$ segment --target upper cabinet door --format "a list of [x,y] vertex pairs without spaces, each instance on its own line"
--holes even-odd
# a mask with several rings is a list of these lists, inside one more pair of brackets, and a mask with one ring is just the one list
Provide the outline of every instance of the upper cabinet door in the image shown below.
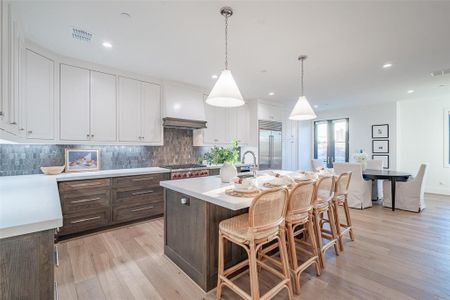
[[69,140],[80,141],[89,140],[90,136],[90,129],[89,118],[90,105],[89,100],[90,74],[89,70],[81,68],[61,64],[60,100],[60,138],[63,140]]
[[237,139],[239,144],[249,144],[250,134],[250,109],[248,104],[243,105],[243,106],[236,108],[236,128],[237,126],[236,134],[235,138]]
[[161,108],[161,90],[160,86],[152,83],[142,82],[141,85],[142,116],[142,141],[152,143],[157,143],[161,142],[162,136]]
[[117,141],[117,128],[116,124],[117,114],[116,87],[116,76],[95,71],[91,71],[90,106],[90,131],[91,139],[97,141]]
[[142,140],[141,123],[141,82],[139,81],[123,77],[119,77],[119,94],[118,98],[119,120],[119,141],[126,142],[138,142]]
[[25,104],[26,134],[27,138],[38,139],[54,139],[54,61],[38,54],[26,48],[25,55],[25,84],[24,88],[25,100]]

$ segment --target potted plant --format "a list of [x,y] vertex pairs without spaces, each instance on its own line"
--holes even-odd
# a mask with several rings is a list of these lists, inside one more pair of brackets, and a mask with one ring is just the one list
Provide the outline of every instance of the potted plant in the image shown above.
[[233,139],[230,146],[224,147],[213,146],[210,151],[204,154],[203,159],[207,161],[210,164],[223,164],[220,170],[220,175],[222,182],[231,182],[232,179],[237,176],[237,170],[234,164],[238,162],[239,158],[239,153],[238,144],[237,140]]

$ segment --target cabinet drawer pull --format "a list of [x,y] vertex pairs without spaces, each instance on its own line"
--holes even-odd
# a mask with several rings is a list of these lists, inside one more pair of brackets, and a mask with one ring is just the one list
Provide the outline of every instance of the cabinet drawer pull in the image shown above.
[[59,300],[58,285],[56,281],[54,281],[54,300]]
[[94,217],[81,219],[69,222],[72,224],[75,224],[84,222],[93,220],[100,219],[100,216],[96,216]]
[[149,191],[145,191],[133,192],[132,195],[134,196],[148,194],[154,193],[154,191],[152,190],[147,190]]
[[101,199],[101,197],[96,197],[94,198],[84,199],[71,201],[72,204],[75,204],[89,202],[96,201]]
[[57,245],[54,246],[55,262],[55,264],[58,268],[59,266],[59,254]]
[[145,210],[152,209],[155,207],[153,206],[149,206],[147,207],[143,207],[130,210],[133,212],[136,212]]
[[154,177],[146,177],[144,178],[135,178],[131,180],[135,182],[143,181],[152,180],[156,178]]
[[80,183],[78,184],[70,184],[71,187],[81,187],[96,186],[100,184],[96,183]]

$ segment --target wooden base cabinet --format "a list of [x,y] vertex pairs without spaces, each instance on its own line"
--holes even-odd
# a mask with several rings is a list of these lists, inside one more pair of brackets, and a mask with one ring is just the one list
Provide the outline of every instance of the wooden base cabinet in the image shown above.
[[59,236],[63,236],[93,230],[99,229],[126,222],[159,216],[163,215],[163,191],[159,184],[160,180],[168,180],[170,176],[168,172],[167,173],[153,174],[89,180],[84,180],[61,182],[59,184],[60,199],[63,212],[63,226],[60,231]]

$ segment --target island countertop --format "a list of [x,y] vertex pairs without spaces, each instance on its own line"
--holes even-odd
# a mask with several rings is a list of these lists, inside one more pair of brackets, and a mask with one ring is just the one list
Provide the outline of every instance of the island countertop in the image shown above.
[[[192,197],[232,210],[238,210],[250,207],[253,198],[229,196],[224,191],[233,187],[233,183],[223,183],[220,178],[220,176],[209,176],[207,177],[199,177],[184,179],[163,181],[159,182],[161,186]],[[259,184],[260,184],[271,179],[273,177],[264,175],[264,172],[256,178]],[[277,170],[276,172],[284,174],[291,173],[288,171],[281,171]]]

